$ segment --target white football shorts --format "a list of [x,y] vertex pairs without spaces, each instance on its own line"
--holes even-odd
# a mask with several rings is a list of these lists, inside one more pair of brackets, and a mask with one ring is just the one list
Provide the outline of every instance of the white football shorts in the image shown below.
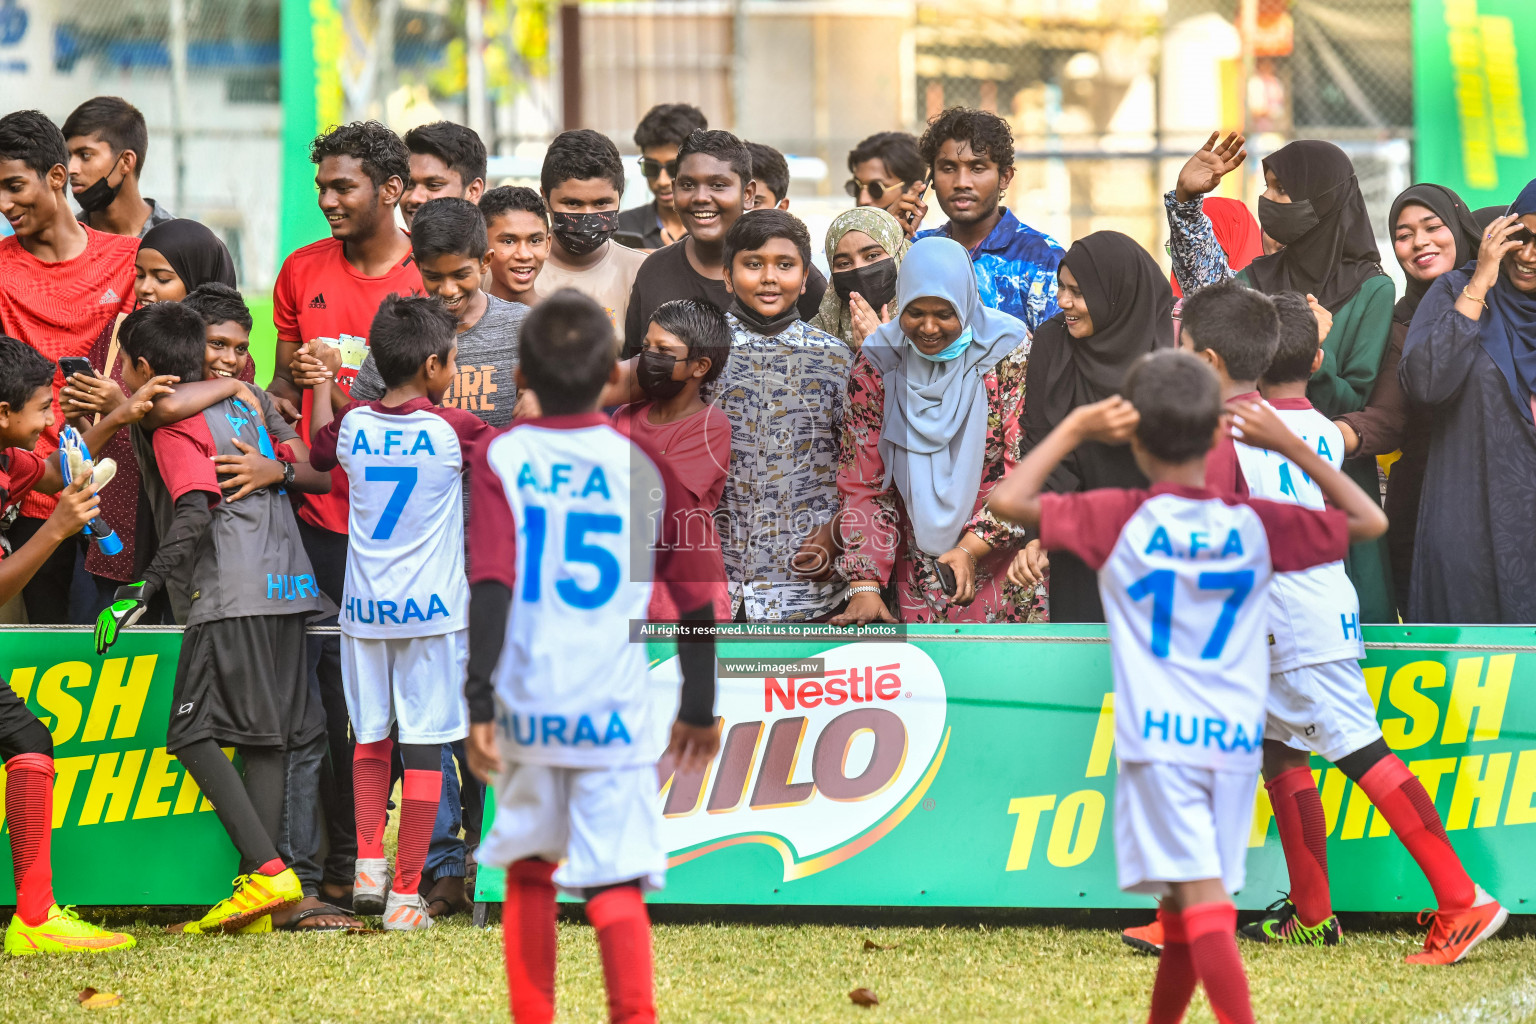
[[467,629],[432,636],[392,639],[368,639],[341,635],[341,667],[345,700],[357,743],[372,743],[387,737],[398,721],[398,743],[433,745],[464,739],[469,733],[469,714],[463,691],[468,650]]
[[1114,824],[1119,885],[1122,890],[1159,896],[1167,895],[1168,883],[1220,878],[1229,893],[1241,889],[1245,881],[1245,864],[1258,778],[1255,772],[1227,772],[1159,762],[1122,762],[1117,775]]
[[1332,762],[1361,749],[1383,736],[1358,660],[1348,659],[1307,666],[1271,675],[1266,710],[1265,738],[1283,742],[1294,749],[1311,751]]
[[656,765],[603,768],[578,768],[516,763],[505,759],[511,745],[502,743],[504,767],[491,784],[497,801],[495,819],[476,854],[477,862],[502,867],[524,858],[539,858],[560,864],[553,878],[556,884],[577,896],[584,888],[606,886],[638,879],[646,892],[664,888],[668,854],[662,843]]

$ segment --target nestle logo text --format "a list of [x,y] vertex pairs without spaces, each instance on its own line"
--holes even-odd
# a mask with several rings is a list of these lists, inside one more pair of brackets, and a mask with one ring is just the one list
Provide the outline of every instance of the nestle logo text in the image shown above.
[[776,700],[785,711],[801,708],[812,708],[821,705],[836,706],[851,702],[855,704],[893,701],[902,694],[902,685],[897,672],[901,667],[899,663],[882,666],[827,670],[823,680],[804,679],[788,676],[781,680],[771,677],[764,678],[764,711],[770,713],[774,712]]

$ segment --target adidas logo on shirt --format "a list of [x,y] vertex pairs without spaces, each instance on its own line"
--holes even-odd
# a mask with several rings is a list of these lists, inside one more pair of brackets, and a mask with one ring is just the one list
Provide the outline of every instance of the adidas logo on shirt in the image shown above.
[[98,304],[102,304],[117,303],[121,301],[120,296],[116,293],[114,289],[109,286],[98,301]]
[[326,309],[327,307],[322,293],[317,293],[310,301],[308,305],[310,309]]

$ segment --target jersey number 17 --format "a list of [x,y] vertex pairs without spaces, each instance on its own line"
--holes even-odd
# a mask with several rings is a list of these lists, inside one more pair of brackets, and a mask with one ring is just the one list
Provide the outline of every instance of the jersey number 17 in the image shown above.
[[[1212,660],[1221,656],[1232,630],[1238,611],[1254,587],[1254,572],[1249,570],[1227,572],[1201,572],[1196,583],[1200,590],[1229,591],[1213,629],[1200,653],[1201,659]],[[1127,593],[1132,600],[1139,602],[1149,597],[1152,601],[1150,649],[1156,657],[1167,658],[1169,653],[1176,580],[1176,573],[1168,568],[1153,571],[1132,584]]]

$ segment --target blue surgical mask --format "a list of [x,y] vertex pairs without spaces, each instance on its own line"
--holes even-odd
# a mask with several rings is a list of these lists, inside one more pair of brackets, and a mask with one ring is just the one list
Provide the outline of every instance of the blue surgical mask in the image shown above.
[[971,328],[967,327],[951,344],[939,352],[932,354],[924,353],[914,345],[914,351],[928,360],[936,362],[948,362],[959,356],[973,341],[973,333]]

